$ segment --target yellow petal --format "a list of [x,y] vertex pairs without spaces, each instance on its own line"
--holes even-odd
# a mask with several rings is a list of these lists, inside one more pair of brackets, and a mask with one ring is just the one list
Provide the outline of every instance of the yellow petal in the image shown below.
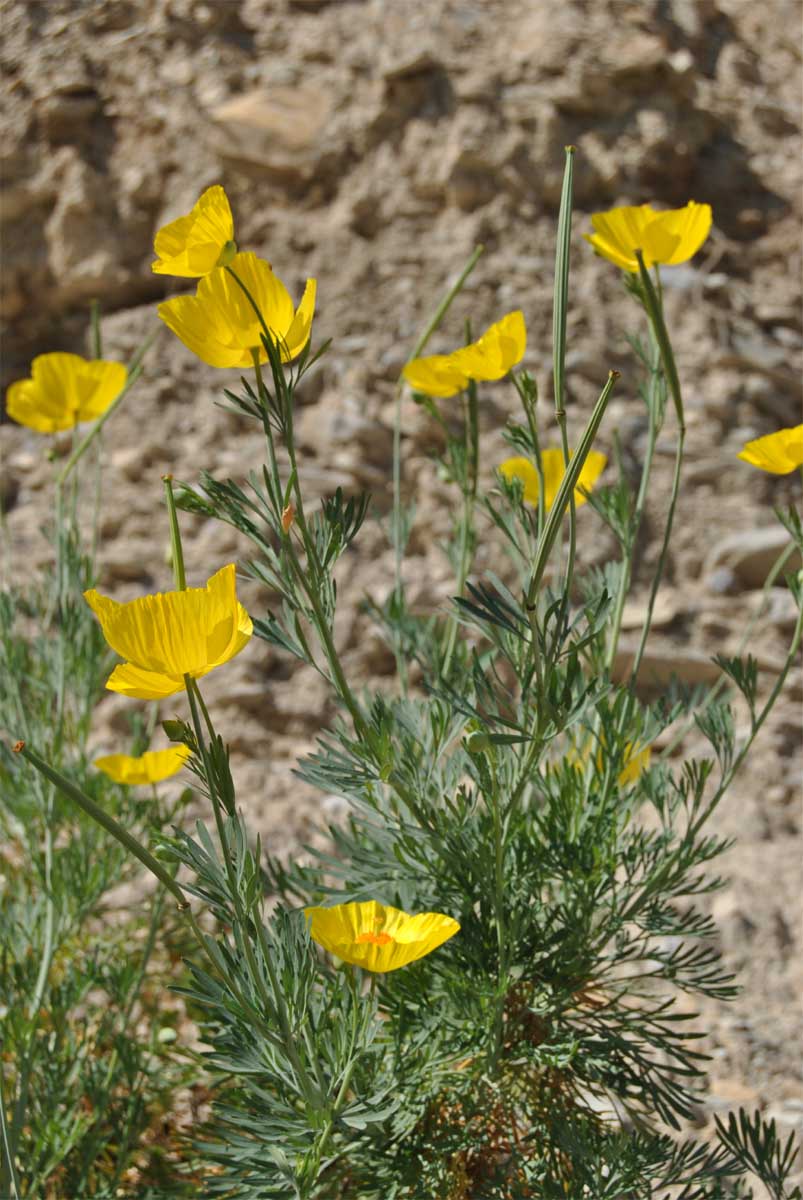
[[241,345],[232,343],[230,327],[219,320],[218,310],[204,303],[196,297],[183,296],[171,299],[160,304],[157,309],[157,314],[185,345],[204,362],[211,366],[223,368],[246,367],[252,364],[250,349]]
[[115,669],[107,684],[108,689],[143,698],[157,698],[181,690],[185,673],[198,678],[235,656],[246,644],[252,633],[252,623],[244,608],[236,599],[235,567],[231,563],[216,573],[205,587],[145,596],[121,605],[93,590],[84,593],[87,602],[98,617],[107,643],[128,662]]
[[649,766],[651,757],[651,746],[641,748],[628,742],[624,749],[624,766],[618,777],[618,783],[621,788],[630,783],[635,783],[643,772]]
[[509,481],[516,478],[523,482],[523,499],[532,506],[537,506],[539,493],[539,480],[535,466],[526,458],[518,456],[509,458],[502,462],[499,467],[500,473]]
[[292,322],[284,337],[281,346],[282,356],[285,361],[289,361],[295,357],[303,350],[310,338],[315,306],[317,284],[315,279],[308,279],[300,302]]
[[55,352],[39,356],[32,361],[31,378],[12,383],[7,394],[7,412],[14,420],[38,432],[51,433],[72,428],[79,422],[95,419],[107,410],[125,385],[127,372],[123,364],[105,360],[87,360],[76,354]]
[[637,273],[639,269],[636,250],[641,250],[646,268],[656,264],[675,265],[688,260],[700,247],[707,236],[711,225],[711,206],[690,201],[684,208],[658,212],[649,205],[618,207],[607,212],[593,214],[591,218],[594,235],[584,235],[598,253],[631,273]]
[[228,199],[223,188],[217,185],[205,190],[189,214],[169,223],[157,232],[153,247],[159,258],[151,265],[154,272],[186,277],[204,276],[215,268],[224,249],[234,238],[233,219]]
[[94,765],[115,782],[130,785],[142,785],[160,782],[176,774],[184,765],[191,755],[189,748],[183,745],[156,751],[149,751],[137,757],[120,754],[105,756],[94,760]]
[[491,381],[500,379],[523,357],[526,347],[526,329],[522,311],[514,311],[489,327],[482,336],[473,343],[455,352],[452,357],[458,366],[472,379],[479,381]]
[[[559,448],[550,448],[542,451],[541,462],[544,479],[544,507],[548,512],[554,503],[565,474],[563,454]],[[523,499],[530,504],[537,507],[539,495],[539,480],[536,468],[527,458],[515,457],[505,460],[499,467],[500,472],[508,479],[515,477],[521,479],[524,485]],[[575,488],[575,507],[581,507],[588,499],[581,489],[590,491],[607,463],[606,455],[592,449],[587,456]]]
[[676,240],[676,245],[667,257],[659,257],[657,242],[652,252],[653,260],[668,265],[676,265],[689,260],[700,248],[709,234],[712,222],[712,211],[710,206],[689,201],[685,207],[659,213],[647,229],[651,240],[660,226],[661,233]]
[[607,464],[607,455],[591,448],[586,458],[575,488],[575,506],[579,507],[586,502],[587,498],[582,491],[590,492]]
[[453,355],[434,355],[413,359],[403,369],[403,377],[412,389],[432,397],[447,398],[455,395],[466,387],[469,380],[467,374],[455,360]]
[[786,428],[769,435],[747,442],[737,457],[765,471],[775,474],[786,474],[803,465],[803,424],[794,427]]
[[457,932],[461,926],[449,916],[437,913],[425,913],[412,916],[398,909],[383,905],[375,901],[334,906],[329,908],[311,907],[304,910],[310,924],[310,934],[316,942],[343,960],[374,972],[383,972],[397,969],[430,953]]
[[173,677],[157,671],[148,670],[129,663],[124,663],[115,667],[105,684],[106,689],[132,698],[148,700],[160,700],[184,690],[185,682],[183,677]]

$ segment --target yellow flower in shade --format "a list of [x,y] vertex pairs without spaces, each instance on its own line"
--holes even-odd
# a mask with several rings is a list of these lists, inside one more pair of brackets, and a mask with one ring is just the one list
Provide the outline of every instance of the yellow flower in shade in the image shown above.
[[489,327],[481,337],[469,345],[449,354],[416,358],[404,367],[403,376],[411,388],[430,396],[444,398],[453,396],[465,388],[470,380],[491,381],[500,379],[523,358],[526,347],[526,330],[522,311],[514,311]]
[[[537,507],[539,495],[539,478],[534,464],[524,457],[513,457],[503,461],[498,470],[508,481],[518,477],[524,485],[523,498],[528,503]],[[552,448],[543,451],[541,456],[544,479],[544,502],[546,512],[551,509],[565,474],[563,454],[559,448]],[[576,508],[586,503],[586,497],[580,489],[591,490],[607,463],[607,456],[593,449],[588,453],[576,485],[574,496]]]
[[80,422],[91,421],[102,415],[117,397],[126,383],[127,369],[123,364],[104,360],[87,360],[74,353],[54,352],[38,356],[32,362],[31,377],[12,383],[7,391],[6,408],[9,416],[22,425],[42,433],[52,433],[71,429]]
[[[637,781],[640,776],[649,766],[651,758],[651,746],[641,747],[632,743],[627,743],[624,748],[623,757],[624,765],[617,778],[618,785],[622,788]],[[584,751],[570,749],[567,755],[567,759],[576,770],[582,771],[589,754],[589,748],[587,745]],[[596,765],[598,773],[602,772],[604,761],[604,742],[600,747],[596,759]]]
[[117,754],[101,757],[93,761],[94,765],[116,783],[130,785],[155,784],[173,776],[183,767],[191,754],[189,748],[183,745],[156,751],[149,751],[138,757]]
[[708,235],[713,220],[710,205],[689,201],[684,208],[661,211],[656,211],[649,205],[619,207],[606,212],[593,214],[591,218],[594,233],[584,235],[598,253],[629,272],[637,273],[639,269],[635,251],[641,250],[646,268],[655,264],[676,265],[687,261],[698,251]]
[[413,915],[375,901],[350,903],[329,907],[309,907],[304,910],[310,924],[310,934],[317,943],[341,959],[372,972],[386,972],[397,969],[430,953],[458,932],[460,927],[457,921],[443,914],[430,912]]
[[775,433],[747,442],[737,457],[757,467],[772,474],[786,474],[803,464],[803,424],[793,427],[781,429]]
[[[252,350],[256,350],[262,363],[268,360],[261,338],[263,329],[253,305],[232,274],[221,266],[199,281],[195,297],[179,296],[164,302],[158,306],[158,315],[186,346],[207,364],[223,368],[252,366]],[[308,278],[302,299],[296,310],[284,285],[274,274],[269,264],[250,252],[235,255],[230,264],[231,270],[242,282],[259,310],[275,343],[279,346],[283,361],[289,361],[299,354],[309,340],[316,296],[316,281]]]
[[160,699],[185,689],[184,674],[199,678],[232,658],[242,650],[251,636],[253,628],[251,619],[236,597],[235,565],[231,564],[222,568],[202,587],[145,596],[126,603],[118,603],[91,589],[83,595],[100,622],[104,636],[111,647],[127,661],[114,669],[106,684],[107,689],[140,699]]
[[218,185],[206,190],[188,214],[162,227],[155,236],[154,249],[159,258],[152,264],[152,272],[185,277],[201,277],[233,258],[236,253],[232,212],[224,189]]

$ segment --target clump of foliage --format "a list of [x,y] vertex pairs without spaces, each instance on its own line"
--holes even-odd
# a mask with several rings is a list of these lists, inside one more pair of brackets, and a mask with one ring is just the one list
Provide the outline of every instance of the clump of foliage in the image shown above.
[[[253,255],[238,255],[223,189],[211,189],[158,252],[184,265],[196,222],[218,222],[219,254],[205,250],[197,296],[167,302],[161,315],[188,345],[218,365],[253,364],[254,380],[226,393],[232,407],[259,423],[265,436],[265,467],[243,482],[202,473],[199,485],[165,483],[177,591],[155,601],[170,632],[136,642],[140,609],[127,609],[124,677],[151,697],[183,680],[189,717],[164,722],[169,738],[191,750],[191,764],[214,823],[146,836],[105,821],[172,894],[192,936],[183,994],[201,1021],[215,1103],[195,1148],[204,1195],[258,1200],[502,1200],[676,1196],[691,1200],[749,1197],[751,1175],[780,1200],[802,1195],[789,1181],[795,1152],[760,1115],[731,1117],[708,1143],[682,1135],[706,1080],[700,1031],[678,993],[729,999],[735,983],[721,964],[704,898],[723,884],[713,864],[726,845],[709,824],[774,703],[801,641],[803,614],[797,622],[784,668],[768,696],[760,698],[753,659],[719,660],[731,695],[687,693],[678,685],[648,704],[636,685],[672,531],[685,435],[682,391],[663,314],[657,263],[676,261],[705,214],[647,224],[651,261],[640,245],[624,256],[629,290],[647,318],[647,338],[632,343],[643,372],[648,444],[635,492],[623,470],[609,487],[591,492],[586,470],[617,378],[609,375],[585,427],[571,430],[564,406],[572,157],[569,152],[558,228],[553,363],[559,466],[546,459],[534,378],[514,368],[523,350],[516,322],[499,324],[453,355],[421,359],[424,344],[475,260],[466,269],[412,356],[418,398],[444,430],[443,467],[456,487],[452,610],[419,617],[408,606],[400,568],[413,516],[401,501],[398,435],[393,520],[398,573],[388,599],[370,609],[398,659],[395,686],[369,694],[347,678],[334,639],[337,565],[359,534],[369,499],[336,494],[308,512],[294,438],[295,394],[317,357],[298,337],[311,324],[310,285],[297,311]],[[241,649],[252,633],[319,671],[339,703],[339,717],[297,769],[302,779],[349,802],[349,819],[331,828],[331,849],[303,862],[281,862],[252,835],[237,803],[228,752],[204,703],[199,677]],[[211,584],[186,598],[179,522],[182,509],[226,522],[252,544],[245,569],[279,603],[247,616],[233,595],[218,609]],[[674,482],[640,648],[624,682],[611,675],[659,436],[673,418],[676,442]],[[507,373],[517,391],[523,415],[505,431],[514,455],[488,488],[479,458],[478,386]],[[461,929],[398,970],[373,947],[392,942],[407,913],[451,917]],[[577,509],[584,501],[615,535],[621,555],[603,569],[577,571]],[[72,802],[98,819],[90,796],[33,732],[21,755]],[[678,763],[649,750],[669,725],[686,720],[709,739],[711,755]],[[506,575],[477,576],[472,566],[480,529],[510,552]],[[329,932],[356,921],[333,961],[313,944],[320,910],[330,910]],[[198,629],[225,629],[214,644],[190,645],[183,613],[198,605]],[[746,703],[751,729],[737,745],[732,706],[737,691]],[[796,545],[803,543],[799,517],[782,514]],[[410,664],[418,666],[423,685],[411,686]],[[379,924],[359,926],[368,910]]]

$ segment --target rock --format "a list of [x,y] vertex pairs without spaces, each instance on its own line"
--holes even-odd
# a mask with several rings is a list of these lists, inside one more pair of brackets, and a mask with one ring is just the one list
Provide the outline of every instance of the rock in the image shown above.
[[[689,686],[714,684],[721,676],[722,671],[710,657],[692,650],[669,647],[664,649],[647,647],[640,665],[637,680],[637,688],[640,693],[653,693],[662,691],[674,680]],[[613,662],[612,674],[615,681],[623,682],[628,678],[634,662],[638,643],[622,641]]]
[[[670,626],[679,614],[680,608],[678,598],[674,593],[666,591],[659,591],[656,597],[652,615],[651,628],[660,629]],[[629,601],[625,604],[622,616],[621,628],[626,631],[634,629],[642,630],[647,616],[647,601]]]
[[[778,525],[765,528],[739,531],[724,538],[717,543],[709,554],[705,568],[705,575],[710,577],[718,568],[727,567],[736,577],[743,588],[758,588],[762,587],[771,569],[779,556],[790,543],[790,537],[786,530]],[[790,572],[801,569],[801,556],[795,549],[787,563],[786,571]]]
[[718,567],[706,577],[705,584],[709,591],[719,595],[737,595],[741,590],[740,581],[732,569],[728,567]]
[[311,181],[326,154],[331,154],[331,146],[325,132],[332,113],[331,97],[323,89],[309,85],[297,87],[280,86],[248,92],[213,108],[210,115],[213,126],[212,146],[228,166],[269,178],[292,189]]

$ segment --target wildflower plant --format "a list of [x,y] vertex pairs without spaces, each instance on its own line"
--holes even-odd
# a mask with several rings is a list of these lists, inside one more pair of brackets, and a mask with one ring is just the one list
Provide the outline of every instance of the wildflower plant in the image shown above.
[[[177,592],[136,602],[160,618],[140,627],[138,648],[112,640],[107,610],[89,593],[106,635],[135,668],[167,675],[186,695],[187,715],[164,722],[166,735],[186,750],[208,813],[192,830],[157,831],[149,844],[104,812],[32,743],[18,748],[31,767],[120,840],[170,891],[192,940],[183,994],[202,1024],[205,1069],[215,1090],[212,1115],[195,1140],[196,1165],[206,1196],[316,1200],[482,1200],[486,1198],[676,1196],[697,1200],[750,1195],[748,1175],[758,1177],[777,1200],[801,1196],[789,1182],[795,1152],[760,1115],[732,1117],[709,1143],[684,1136],[706,1076],[700,1034],[678,993],[727,999],[736,985],[719,960],[703,899],[722,884],[712,864],[727,844],[708,825],[773,706],[802,639],[799,615],[783,670],[767,698],[759,697],[752,660],[719,660],[728,686],[748,702],[750,731],[737,745],[730,696],[687,694],[679,686],[657,704],[644,701],[636,685],[676,514],[685,428],[682,390],[664,317],[657,263],[683,261],[700,245],[705,213],[668,218],[660,236],[645,222],[626,246],[611,233],[634,225],[615,213],[593,223],[617,241],[616,261],[646,320],[647,340],[634,341],[648,423],[647,449],[635,495],[621,469],[599,487],[605,412],[617,378],[610,372],[585,425],[566,406],[565,369],[573,159],[569,150],[558,226],[553,339],[554,427],[539,417],[535,376],[521,369],[525,317],[513,312],[453,354],[424,357],[425,345],[479,255],[473,256],[411,355],[405,377],[444,437],[442,468],[457,492],[453,541],[454,601],[449,609],[419,616],[408,606],[401,565],[412,520],[401,496],[400,428],[397,424],[392,522],[397,576],[388,599],[369,608],[398,660],[394,686],[372,694],[348,678],[334,641],[338,560],[358,537],[370,500],[337,492],[312,509],[294,439],[296,393],[318,355],[309,344],[312,304],[271,309],[279,287],[266,263],[243,254],[205,275],[187,329],[167,322],[189,347],[211,362],[202,328],[209,319],[241,357],[216,363],[253,368],[227,400],[265,433],[265,466],[243,481],[212,476],[165,487]],[[200,663],[224,668],[247,624],[231,605],[212,651],[208,632],[179,618],[186,590],[180,530],[182,510],[236,527],[251,543],[245,573],[263,585],[272,607],[252,606],[248,631],[320,672],[338,703],[339,715],[297,769],[306,782],[348,801],[348,819],[330,829],[331,847],[297,861],[282,861],[251,832],[239,807],[227,749],[203,700]],[[641,642],[627,679],[612,678],[635,547],[651,484],[657,438],[673,417],[676,451],[673,488]],[[513,458],[481,464],[478,418],[481,383],[507,376],[522,410],[505,430]],[[577,510],[585,500],[583,519],[605,522],[616,538],[620,557],[602,570],[578,570]],[[672,723],[702,732],[712,755],[679,763],[651,748]],[[506,571],[482,577],[473,570],[478,536],[497,539],[509,556]],[[162,649],[186,637],[189,654],[166,661]],[[799,546],[801,520],[791,511],[783,517]],[[241,267],[245,261],[263,278],[263,291]],[[801,580],[789,581],[799,605]]]

